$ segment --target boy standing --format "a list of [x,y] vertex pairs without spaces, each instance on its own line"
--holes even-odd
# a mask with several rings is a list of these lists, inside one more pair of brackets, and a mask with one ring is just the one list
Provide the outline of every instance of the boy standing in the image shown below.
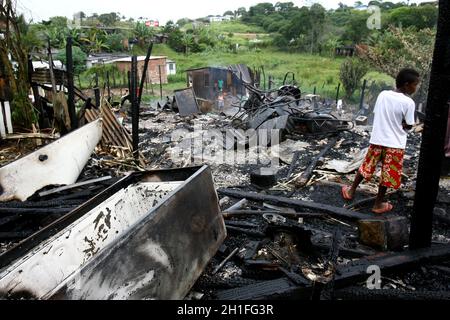
[[408,131],[415,125],[415,103],[409,96],[414,94],[420,81],[420,76],[418,72],[412,69],[403,69],[398,75],[396,81],[397,90],[383,91],[379,96],[374,111],[375,116],[369,150],[365,160],[358,172],[352,187],[346,186],[342,188],[342,194],[345,200],[352,200],[358,187],[364,179],[369,181],[375,172],[378,162],[382,163],[381,183],[376,201],[372,211],[378,214],[389,212],[394,208],[390,202],[384,202],[385,196],[388,188],[399,189],[401,185],[401,181],[403,168],[403,160],[406,147]]

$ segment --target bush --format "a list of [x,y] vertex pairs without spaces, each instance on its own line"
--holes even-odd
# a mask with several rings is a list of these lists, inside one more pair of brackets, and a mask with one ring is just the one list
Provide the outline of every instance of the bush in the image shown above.
[[[75,46],[73,46],[72,50],[74,69],[74,74],[77,75],[81,74],[82,72],[86,70],[86,64],[87,56],[79,47]],[[61,52],[57,55],[57,59],[62,61],[65,65],[67,64],[66,57],[66,49],[64,49],[60,51]]]
[[354,92],[361,86],[362,79],[367,73],[369,69],[367,65],[362,61],[358,58],[347,58],[341,65],[340,75],[340,79],[346,93],[346,98],[349,99],[353,96]]

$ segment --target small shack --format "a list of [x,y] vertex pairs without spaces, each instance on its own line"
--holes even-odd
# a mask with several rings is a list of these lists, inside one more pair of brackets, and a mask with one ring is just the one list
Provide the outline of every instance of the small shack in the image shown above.
[[[167,67],[167,57],[163,56],[151,56],[147,72],[147,79],[153,83],[157,84],[161,83],[166,85],[168,82]],[[131,64],[132,56],[118,59],[116,59],[105,63],[111,63],[115,64],[120,72],[125,72],[131,71]],[[138,75],[141,76],[143,72],[146,56],[137,56],[138,66]]]
[[187,70],[187,83],[188,87],[193,87],[196,97],[203,100],[214,101],[218,99],[219,95],[246,96],[247,94],[247,90],[244,83],[252,83],[252,77],[248,68],[243,65],[238,65],[236,66],[230,66],[229,68],[219,67],[209,67]]

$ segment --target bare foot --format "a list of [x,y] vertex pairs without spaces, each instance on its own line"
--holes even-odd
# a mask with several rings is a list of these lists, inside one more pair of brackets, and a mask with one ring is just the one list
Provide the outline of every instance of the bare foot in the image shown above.
[[379,214],[383,214],[389,212],[393,210],[393,205],[391,203],[387,202],[385,202],[378,206],[375,206],[372,211],[374,213]]

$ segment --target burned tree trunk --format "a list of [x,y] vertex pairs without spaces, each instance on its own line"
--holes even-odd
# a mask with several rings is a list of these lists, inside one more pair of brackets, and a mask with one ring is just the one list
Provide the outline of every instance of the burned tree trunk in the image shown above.
[[[18,20],[15,10],[16,5],[14,1],[10,0],[0,0],[0,20],[4,25],[5,31],[2,38],[0,38],[0,62],[3,66],[4,77],[8,85],[11,96],[11,102],[13,109],[13,116],[16,123],[26,127],[31,128],[36,119],[34,108],[28,97],[30,86],[28,79],[28,55],[22,41]],[[13,62],[17,63],[17,70],[13,66]]]
[[450,38],[450,1],[440,0],[439,5],[439,18],[433,63],[430,82],[426,115],[417,181],[416,194],[411,228],[410,245],[412,249],[427,247],[431,246],[432,234],[432,230],[433,212],[439,189],[440,174],[444,152],[444,144],[447,127],[448,111],[448,105],[450,98],[448,88],[450,84],[450,43],[448,39]]

